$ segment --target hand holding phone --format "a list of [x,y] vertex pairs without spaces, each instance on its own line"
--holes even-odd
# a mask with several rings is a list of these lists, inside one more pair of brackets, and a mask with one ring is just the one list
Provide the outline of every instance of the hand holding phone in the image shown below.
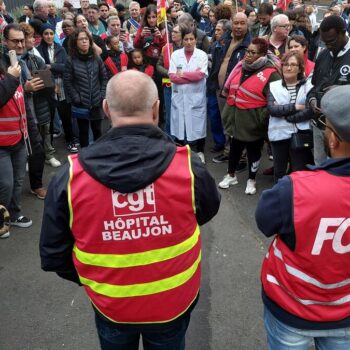
[[13,76],[17,78],[19,78],[19,77],[21,73],[21,67],[18,63],[18,61],[15,66],[9,66],[7,72]]
[[9,56],[10,62],[12,67],[15,67],[18,61],[17,58],[16,51],[14,50],[9,50],[8,54]]

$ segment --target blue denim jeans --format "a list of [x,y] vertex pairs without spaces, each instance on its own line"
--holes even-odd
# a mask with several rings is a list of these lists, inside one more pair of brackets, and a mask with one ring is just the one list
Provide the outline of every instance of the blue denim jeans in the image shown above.
[[6,147],[0,148],[0,204],[5,206],[9,212],[11,221],[15,221],[21,214],[21,204],[22,190],[25,174],[25,167],[27,159],[27,154],[25,145],[22,141],[14,146],[7,148]]
[[265,306],[264,313],[264,323],[267,334],[268,350],[308,350],[310,344],[314,339],[316,350],[350,350],[350,328],[344,328],[325,330],[304,330],[291,327],[281,322],[272,315]]
[[210,123],[211,130],[214,142],[216,145],[223,146],[225,145],[226,140],[223,129],[222,121],[217,98],[216,94],[212,94],[208,93],[207,96],[207,113]]
[[165,112],[165,125],[164,130],[168,135],[172,135],[170,133],[171,113],[171,105],[172,89],[173,88],[164,86],[163,89],[164,98]]
[[144,350],[185,350],[185,336],[190,320],[190,314],[169,326],[160,326],[158,330],[151,330],[143,327],[131,328],[119,328],[107,321],[106,321],[96,314],[95,320],[101,347],[102,350],[138,350],[140,336],[142,335],[143,346]]

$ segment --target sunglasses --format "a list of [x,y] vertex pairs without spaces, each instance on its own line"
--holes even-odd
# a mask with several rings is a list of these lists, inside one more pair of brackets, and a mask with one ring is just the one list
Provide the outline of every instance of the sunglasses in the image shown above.
[[320,130],[324,132],[327,128],[334,133],[334,134],[339,141],[343,141],[341,137],[337,134],[335,130],[326,123],[326,116],[322,114],[321,114],[319,118],[311,120],[311,124]]

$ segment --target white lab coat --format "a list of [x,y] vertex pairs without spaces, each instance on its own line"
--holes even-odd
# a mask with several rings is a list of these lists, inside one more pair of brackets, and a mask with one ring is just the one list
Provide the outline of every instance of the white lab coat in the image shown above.
[[199,81],[186,84],[172,84],[171,115],[171,134],[180,140],[194,141],[206,137],[206,123],[207,117],[206,104],[206,78],[208,74],[208,58],[205,52],[199,49],[195,48],[189,62],[187,62],[183,48],[172,52],[169,73],[177,73],[177,67],[182,67],[182,72],[194,72],[199,68],[206,75],[203,79]]

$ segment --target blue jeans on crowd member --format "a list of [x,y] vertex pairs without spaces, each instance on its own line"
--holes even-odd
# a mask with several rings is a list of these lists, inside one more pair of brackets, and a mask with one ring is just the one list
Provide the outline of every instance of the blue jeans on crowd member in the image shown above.
[[222,146],[226,145],[225,144],[226,140],[223,129],[222,121],[216,94],[214,92],[213,94],[209,93],[207,95],[207,114],[210,122],[211,130],[213,138],[215,145]]
[[25,167],[27,159],[27,153],[24,142],[20,141],[19,143],[13,146],[0,148],[0,167],[1,171],[0,180],[0,204],[5,206],[8,210],[10,214],[10,221],[16,221],[21,215],[21,206],[22,188],[25,175]]
[[308,350],[310,344],[314,339],[316,350],[350,350],[350,327],[344,328],[325,330],[308,330],[293,328],[283,323],[273,316],[269,310],[265,306],[264,313],[264,321],[267,334],[268,350]]
[[170,132],[171,112],[171,105],[172,89],[173,88],[164,86],[163,89],[164,98],[165,112],[165,122],[164,131],[170,136],[171,136]]
[[190,320],[190,314],[177,321],[172,322],[171,326],[160,326],[157,330],[144,327],[120,328],[105,320],[97,314],[95,316],[96,325],[101,346],[101,350],[138,350],[140,335],[142,335],[143,346],[144,350],[185,350],[185,336]]

